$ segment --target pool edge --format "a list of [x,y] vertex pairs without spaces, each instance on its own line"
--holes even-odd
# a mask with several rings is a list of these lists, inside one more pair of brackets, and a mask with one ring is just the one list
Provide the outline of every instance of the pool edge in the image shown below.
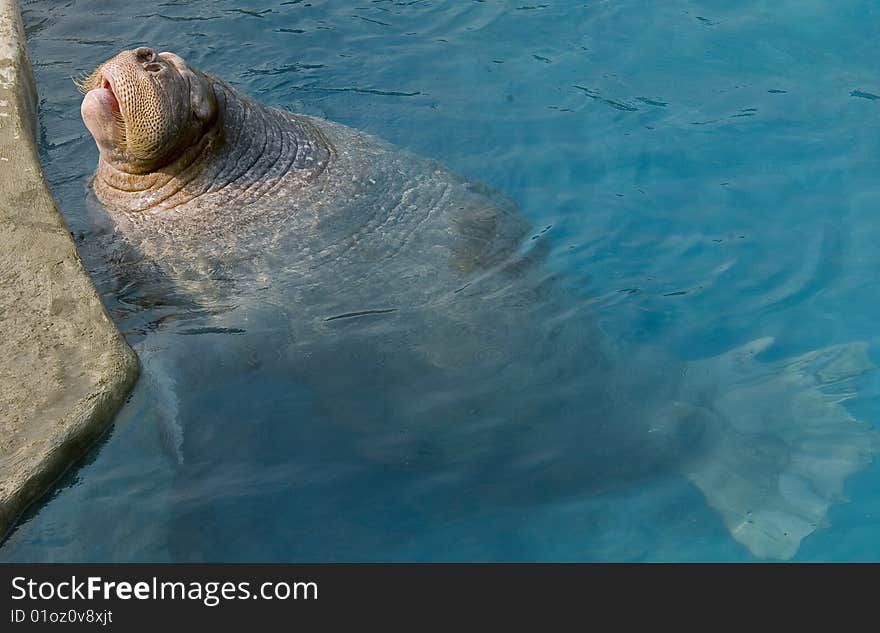
[[0,335],[3,341],[0,345],[0,543],[4,540],[27,507],[41,496],[104,434],[138,377],[137,358],[108,315],[96,289],[81,262],[71,235],[44,179],[37,152],[36,135],[37,92],[27,52],[25,35],[17,0],[0,0]]

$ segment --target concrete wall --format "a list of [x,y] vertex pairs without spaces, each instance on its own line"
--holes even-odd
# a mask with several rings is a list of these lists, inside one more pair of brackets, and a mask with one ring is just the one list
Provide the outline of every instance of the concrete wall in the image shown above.
[[98,295],[79,258],[69,232],[43,178],[36,149],[36,88],[27,54],[20,14],[15,0],[0,0],[0,540],[30,503],[43,494],[103,434],[137,378],[137,359],[109,318]]

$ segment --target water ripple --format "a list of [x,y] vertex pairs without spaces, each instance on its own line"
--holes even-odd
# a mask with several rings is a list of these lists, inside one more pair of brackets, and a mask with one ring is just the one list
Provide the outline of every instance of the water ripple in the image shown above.
[[636,107],[617,101],[602,97],[598,92],[579,85],[574,85],[573,87],[585,93],[590,98],[604,103],[618,110],[630,112],[634,112],[638,110]]

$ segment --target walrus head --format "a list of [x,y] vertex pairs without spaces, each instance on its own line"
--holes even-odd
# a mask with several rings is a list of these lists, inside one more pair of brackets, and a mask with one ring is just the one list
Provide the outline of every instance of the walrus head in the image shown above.
[[171,162],[212,124],[217,112],[216,98],[210,80],[205,75],[189,66],[181,57],[169,52],[156,53],[152,48],[143,47],[124,51],[97,67],[93,73],[77,85],[85,95],[81,107],[82,119],[95,140],[103,159],[122,171],[137,173],[152,171]]

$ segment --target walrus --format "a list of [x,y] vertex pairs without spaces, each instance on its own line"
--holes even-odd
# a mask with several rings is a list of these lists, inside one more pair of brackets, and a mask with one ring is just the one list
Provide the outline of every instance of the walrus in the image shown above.
[[[841,497],[846,478],[869,463],[877,447],[874,429],[851,416],[841,403],[853,394],[852,379],[874,368],[861,341],[767,364],[755,358],[773,342],[764,337],[714,358],[682,363],[653,350],[622,348],[602,335],[590,318],[589,299],[546,265],[547,246],[511,200],[432,161],[340,124],[263,105],[219,77],[192,67],[177,54],[142,47],[118,53],[81,82],[83,119],[100,152],[91,190],[114,224],[113,258],[129,280],[123,287],[136,304],[177,307],[145,328],[139,353],[148,379],[154,381],[172,452],[180,463],[196,462],[217,433],[210,423],[182,413],[186,393],[226,385],[247,401],[249,371],[273,383],[308,385],[311,401],[326,423],[345,430],[345,449],[378,468],[411,475],[412,489],[443,489],[462,513],[490,505],[531,504],[553,496],[582,495],[640,482],[659,473],[679,472],[698,488],[737,541],[758,557],[791,558],[804,538],[825,523],[829,506]],[[229,430],[229,451],[258,452],[278,439],[258,437],[256,418]],[[198,337],[161,339],[161,332]]]

